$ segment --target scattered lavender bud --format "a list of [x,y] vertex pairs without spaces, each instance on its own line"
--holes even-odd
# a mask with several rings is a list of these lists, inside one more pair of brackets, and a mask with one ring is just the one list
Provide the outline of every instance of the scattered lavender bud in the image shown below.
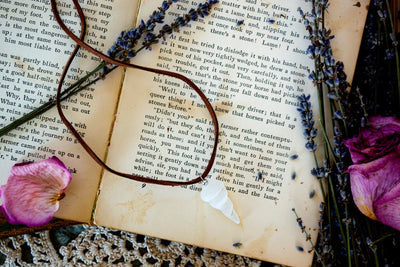
[[244,24],[244,20],[238,20],[236,24],[238,26],[240,26]]
[[235,247],[240,248],[242,245],[242,243],[238,242],[232,244],[234,248]]

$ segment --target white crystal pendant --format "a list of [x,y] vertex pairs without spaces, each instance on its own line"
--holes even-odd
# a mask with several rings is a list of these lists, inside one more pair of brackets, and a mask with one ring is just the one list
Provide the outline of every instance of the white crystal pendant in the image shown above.
[[206,202],[207,202],[214,208],[219,210],[228,218],[237,224],[241,223],[239,217],[233,207],[233,202],[229,199],[226,188],[223,182],[215,179],[209,179],[203,187],[201,193],[201,199]]

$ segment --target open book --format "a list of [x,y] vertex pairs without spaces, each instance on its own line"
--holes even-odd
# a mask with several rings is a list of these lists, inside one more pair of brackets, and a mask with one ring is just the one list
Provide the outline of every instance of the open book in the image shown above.
[[[200,199],[201,184],[178,187],[147,185],[116,176],[102,170],[84,151],[61,122],[55,109],[51,110],[0,138],[0,183],[5,183],[12,165],[23,160],[42,160],[55,154],[72,170],[73,178],[56,217],[101,225],[228,252],[287,265],[302,266],[310,265],[313,255],[307,252],[310,246],[298,227],[292,209],[296,209],[315,242],[321,197],[318,184],[310,173],[313,163],[312,154],[305,149],[301,123],[298,117],[296,97],[302,93],[314,95],[315,89],[307,77],[314,64],[305,54],[310,41],[297,9],[310,10],[310,2],[301,0],[226,0],[219,3],[209,16],[192,23],[147,51],[141,51],[134,59],[135,64],[181,73],[194,81],[208,97],[217,113],[221,130],[216,161],[209,178],[223,181],[241,222],[236,224]],[[66,115],[93,149],[114,169],[147,177],[170,180],[190,180],[201,174],[210,156],[213,142],[213,125],[208,113],[200,99],[187,85],[175,79],[137,70],[118,68],[101,81],[62,103]],[[62,68],[73,48],[73,43],[56,24],[46,1],[20,0],[6,1],[0,5],[1,50],[0,55],[0,124],[4,126],[54,96]],[[90,0],[81,3],[88,22],[87,43],[105,52],[121,31],[130,28],[140,18],[146,19],[161,4],[160,0],[135,1],[131,0],[108,1]],[[345,62],[345,69],[351,82],[369,1],[333,1],[328,13],[327,23],[337,37],[333,40],[335,58]],[[67,76],[66,86],[94,68],[101,60],[81,50]],[[69,27],[78,33],[79,21],[69,0],[58,1],[62,16]],[[181,0],[167,12],[166,22],[196,6],[198,2]],[[315,189],[317,193],[312,199],[308,194]],[[295,161],[289,158],[294,154],[299,155]],[[315,112],[318,106],[313,98]],[[295,171],[296,179],[290,179]]]

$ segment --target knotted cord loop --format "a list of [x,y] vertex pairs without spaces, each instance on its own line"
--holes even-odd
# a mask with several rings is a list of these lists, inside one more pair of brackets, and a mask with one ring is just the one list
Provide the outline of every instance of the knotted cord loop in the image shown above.
[[[84,15],[78,0],[72,0],[80,18],[81,26],[81,32],[79,37],[72,33],[70,29],[66,26],[61,18],[56,5],[56,0],[51,0],[51,5],[54,16],[59,25],[68,36],[76,42],[75,47],[66,64],[61,75],[57,90],[56,101],[57,110],[62,121],[86,151],[101,167],[114,174],[119,176],[141,182],[153,184],[175,186],[195,184],[201,182],[209,173],[215,160],[218,141],[219,129],[217,117],[213,108],[207,98],[197,85],[188,78],[180,74],[168,71],[145,67],[116,60],[95,49],[83,41],[86,30],[86,24]],[[113,169],[106,165],[89,146],[66,118],[62,110],[61,103],[61,93],[62,85],[70,66],[80,47],[99,57],[108,63],[119,66],[137,69],[150,72],[168,76],[179,79],[187,84],[199,95],[206,107],[212,119],[214,128],[214,140],[213,149],[208,163],[203,173],[197,178],[187,181],[179,181],[159,180],[120,172]]]

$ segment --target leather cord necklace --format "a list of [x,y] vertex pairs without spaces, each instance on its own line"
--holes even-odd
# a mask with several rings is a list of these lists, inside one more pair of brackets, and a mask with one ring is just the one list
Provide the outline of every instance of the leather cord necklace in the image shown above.
[[[180,74],[163,70],[145,67],[116,60],[100,52],[84,42],[84,38],[86,30],[86,24],[84,15],[78,0],[72,0],[79,16],[81,25],[81,31],[79,37],[72,33],[70,29],[66,26],[61,18],[56,5],[56,0],[51,0],[52,11],[56,20],[65,33],[76,42],[74,49],[67,62],[64,68],[58,85],[56,99],[57,110],[62,121],[85,150],[94,160],[99,165],[106,170],[116,175],[133,180],[145,183],[163,185],[173,186],[188,185],[198,183],[205,179],[209,173],[215,160],[217,148],[219,132],[218,120],[214,110],[208,99],[196,84],[186,77]],[[134,175],[117,171],[105,164],[97,155],[84,140],[73,126],[64,115],[61,105],[61,91],[63,83],[70,66],[78,51],[81,47],[87,50],[91,53],[99,57],[106,62],[115,65],[124,67],[137,69],[154,73],[168,76],[179,79],[187,84],[199,95],[206,107],[212,119],[214,128],[214,140],[213,149],[208,163],[202,174],[198,177],[188,181],[179,181],[161,180]]]

